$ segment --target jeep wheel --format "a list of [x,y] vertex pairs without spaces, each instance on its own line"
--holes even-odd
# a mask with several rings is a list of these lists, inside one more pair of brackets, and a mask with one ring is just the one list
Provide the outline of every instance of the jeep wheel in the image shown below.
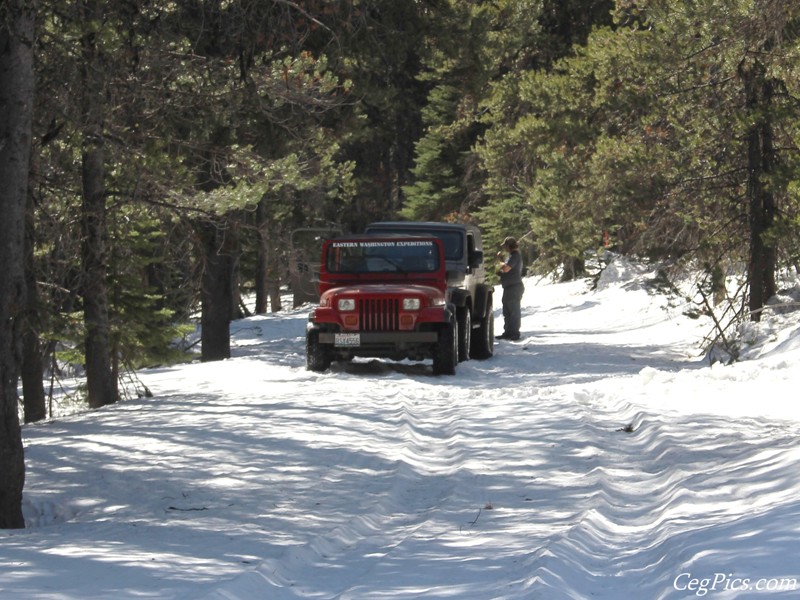
[[318,372],[323,372],[329,368],[332,361],[329,349],[318,341],[319,332],[316,330],[312,330],[307,333],[306,340],[306,368],[311,371]]
[[487,359],[493,356],[494,336],[494,317],[491,296],[487,300],[486,315],[482,320],[480,326],[476,329],[473,341],[471,347],[471,357],[482,360]]
[[455,375],[458,359],[458,330],[457,323],[455,320],[453,323],[444,325],[440,330],[440,334],[435,353],[433,357],[433,372],[437,375]]
[[471,342],[472,330],[471,313],[469,305],[459,310],[458,327],[458,358],[459,362],[470,359],[471,349]]

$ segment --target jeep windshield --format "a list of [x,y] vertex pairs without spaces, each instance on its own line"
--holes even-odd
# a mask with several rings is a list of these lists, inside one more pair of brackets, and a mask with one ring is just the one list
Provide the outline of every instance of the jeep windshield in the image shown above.
[[433,240],[353,240],[331,241],[327,255],[326,268],[329,273],[432,273],[439,270],[439,255],[437,246]]
[[367,233],[372,234],[389,234],[401,232],[413,235],[435,236],[442,240],[444,248],[445,259],[449,261],[460,261],[463,255],[463,236],[461,232],[440,228],[428,228],[415,230],[413,226],[406,227],[401,224],[390,226],[381,226],[381,224],[373,224],[368,229]]

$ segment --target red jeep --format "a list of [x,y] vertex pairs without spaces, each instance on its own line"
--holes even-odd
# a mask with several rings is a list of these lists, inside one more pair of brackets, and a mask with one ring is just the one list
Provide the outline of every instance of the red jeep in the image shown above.
[[447,284],[446,264],[442,242],[437,237],[383,234],[379,235],[364,235],[328,240],[323,245],[320,273],[320,303],[310,314],[306,337],[307,369],[314,371],[325,371],[334,360],[349,360],[357,356],[417,360],[432,359],[434,374],[454,374],[458,360],[458,335],[455,308],[447,299]]

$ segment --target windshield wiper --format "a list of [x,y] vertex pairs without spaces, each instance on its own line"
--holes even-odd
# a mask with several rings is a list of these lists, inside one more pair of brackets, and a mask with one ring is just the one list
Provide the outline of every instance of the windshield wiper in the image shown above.
[[395,268],[396,272],[399,272],[403,274],[408,274],[408,271],[400,264],[391,258],[383,255],[374,255],[369,257],[372,259],[377,259],[382,260],[391,265]]

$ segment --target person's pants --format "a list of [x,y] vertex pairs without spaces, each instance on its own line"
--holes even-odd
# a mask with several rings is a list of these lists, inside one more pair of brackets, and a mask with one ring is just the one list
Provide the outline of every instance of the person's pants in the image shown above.
[[521,319],[521,301],[524,291],[524,285],[521,283],[503,287],[503,294],[502,299],[504,323],[504,331],[503,335],[509,337],[519,337],[520,333]]

